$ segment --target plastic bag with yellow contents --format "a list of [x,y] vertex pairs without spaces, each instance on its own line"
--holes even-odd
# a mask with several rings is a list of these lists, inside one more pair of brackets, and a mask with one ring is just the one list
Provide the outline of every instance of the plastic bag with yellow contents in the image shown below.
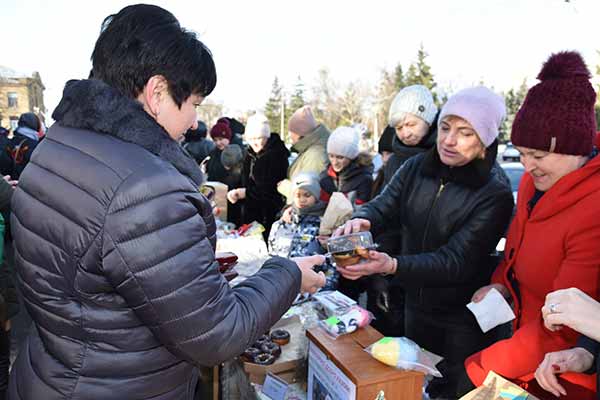
[[369,353],[377,360],[387,365],[401,369],[417,371],[437,377],[442,377],[442,374],[435,367],[443,358],[421,348],[413,341],[405,337],[384,337],[365,349]]

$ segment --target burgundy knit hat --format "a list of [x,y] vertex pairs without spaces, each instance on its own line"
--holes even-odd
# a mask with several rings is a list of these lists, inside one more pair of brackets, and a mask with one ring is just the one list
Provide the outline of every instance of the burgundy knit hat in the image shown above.
[[213,140],[219,138],[225,138],[231,141],[232,133],[231,129],[227,123],[223,122],[218,122],[212,127],[210,131],[210,135]]
[[578,52],[571,51],[554,54],[546,61],[537,77],[541,82],[531,88],[516,116],[512,127],[511,140],[514,145],[555,153],[571,155],[589,155],[592,151],[596,128],[596,120],[594,110],[596,95],[589,80],[591,75],[582,57]]

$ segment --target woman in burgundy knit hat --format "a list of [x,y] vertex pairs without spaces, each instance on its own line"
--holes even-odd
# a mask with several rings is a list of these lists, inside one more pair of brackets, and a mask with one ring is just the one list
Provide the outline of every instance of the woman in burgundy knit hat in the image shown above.
[[[542,310],[547,295],[555,290],[575,287],[597,300],[599,296],[600,273],[600,159],[594,146],[596,123],[594,108],[596,95],[589,81],[590,74],[581,56],[575,52],[563,52],[551,56],[544,65],[538,77],[541,82],[531,88],[513,123],[511,139],[521,154],[521,160],[526,170],[519,189],[516,215],[508,232],[504,258],[493,275],[491,284],[480,289],[473,295],[473,301],[479,301],[494,287],[512,303],[516,317],[511,338],[500,341],[468,358],[465,363],[467,373],[474,385],[481,385],[489,371],[493,371],[525,387],[533,394],[542,399],[556,398],[548,390],[554,391],[544,383],[540,386],[534,378],[534,373],[547,354],[577,347],[580,334],[567,326],[551,330],[544,326]],[[595,377],[582,371],[564,371],[558,366],[553,371],[562,391],[562,398],[582,400],[596,398]],[[554,304],[551,312],[561,313],[560,304]]]

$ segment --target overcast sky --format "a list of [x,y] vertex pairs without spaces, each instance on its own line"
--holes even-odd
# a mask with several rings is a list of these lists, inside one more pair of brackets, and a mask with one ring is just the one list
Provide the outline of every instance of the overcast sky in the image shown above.
[[[428,61],[440,86],[453,91],[482,81],[499,91],[518,86],[525,76],[532,85],[542,63],[550,53],[567,49],[580,50],[594,74],[599,61],[598,17],[600,13],[600,0],[460,0],[444,1],[422,0],[315,0],[231,1],[227,0],[181,1],[146,1],[159,5],[174,13],[183,26],[197,32],[213,53],[217,67],[218,85],[210,98],[225,105],[230,115],[263,107],[269,95],[273,79],[276,74],[290,91],[299,74],[310,89],[320,68],[327,67],[336,81],[343,83],[356,80],[375,85],[383,68],[391,68],[399,61],[406,68],[414,59],[421,42],[430,55]],[[59,101],[64,83],[69,79],[86,77],[91,67],[89,59],[103,18],[134,2],[112,0],[84,1],[0,0],[0,35],[2,42],[0,64],[22,72],[39,71],[46,86],[45,101],[50,113]]]

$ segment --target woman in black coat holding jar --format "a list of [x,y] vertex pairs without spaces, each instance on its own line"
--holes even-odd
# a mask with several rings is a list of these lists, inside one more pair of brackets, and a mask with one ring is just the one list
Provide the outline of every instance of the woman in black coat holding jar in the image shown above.
[[507,226],[514,205],[508,179],[496,161],[498,128],[505,114],[504,100],[485,87],[477,87],[460,91],[449,99],[439,115],[437,144],[435,148],[410,158],[395,175],[380,195],[359,209],[345,226],[339,229],[336,234],[370,230],[380,231],[390,224],[401,226],[399,253],[392,256],[382,252],[370,251],[370,260],[363,263],[338,269],[343,276],[349,279],[357,279],[362,276],[380,273],[389,275],[392,285],[405,288],[405,334],[424,348],[445,358],[439,366],[444,378],[433,380],[427,390],[432,397],[460,397],[463,383],[458,374],[466,357],[485,346],[492,338],[482,333],[473,316],[465,306],[482,283],[488,283],[495,265],[491,255]]

